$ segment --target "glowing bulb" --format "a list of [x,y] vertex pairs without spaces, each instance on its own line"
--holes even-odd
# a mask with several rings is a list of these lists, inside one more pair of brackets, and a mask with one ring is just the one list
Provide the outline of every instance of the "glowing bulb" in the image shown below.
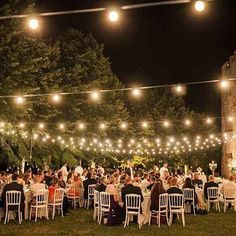
[[63,130],[65,127],[66,126],[62,123],[60,124],[59,125],[59,129]]
[[177,85],[175,89],[177,93],[182,93],[183,91],[183,87],[181,85]]
[[85,125],[83,123],[79,123],[78,128],[81,130],[85,129]]
[[15,97],[15,100],[16,104],[21,105],[23,104],[25,100],[24,97],[20,96],[16,96],[18,97]]
[[106,129],[106,125],[103,123],[102,122],[99,126],[99,128],[103,130]]
[[142,125],[143,128],[147,128],[148,127],[148,123],[147,122],[143,122]]
[[163,125],[166,129],[167,128],[170,126],[170,122],[168,121],[164,121]]
[[234,118],[231,116],[226,119],[230,122],[233,122]]
[[45,127],[46,126],[42,123],[41,122],[38,126],[39,129],[44,129]]
[[0,126],[2,129],[5,125],[5,123],[4,122],[0,122]]
[[132,95],[135,97],[140,97],[141,95],[141,90],[137,88],[134,88],[132,91]]
[[30,28],[33,30],[36,30],[39,26],[39,21],[35,18],[31,18],[33,19],[30,19],[28,23]]
[[224,79],[220,81],[220,85],[222,89],[228,89],[230,85],[230,82],[228,80]]
[[90,95],[90,96],[93,101],[98,101],[100,98],[100,93],[96,91],[93,91]]
[[20,122],[19,125],[20,128],[24,128],[25,126],[26,125],[22,122]]
[[127,127],[127,123],[122,123],[120,127],[121,127],[121,129],[125,130]]
[[112,22],[117,22],[119,20],[119,16],[118,12],[113,10],[114,11],[110,11],[108,14],[108,19]]
[[52,101],[56,103],[59,103],[61,99],[61,96],[59,94],[56,94],[52,95]]
[[33,136],[33,139],[36,140],[37,140],[38,136],[38,134],[36,132]]
[[206,121],[207,124],[212,124],[213,122],[214,121],[210,118],[207,118]]
[[184,122],[186,126],[190,126],[191,124],[191,120],[187,119],[184,121]]
[[201,12],[205,9],[205,5],[204,1],[196,1],[195,3],[195,7],[196,11]]

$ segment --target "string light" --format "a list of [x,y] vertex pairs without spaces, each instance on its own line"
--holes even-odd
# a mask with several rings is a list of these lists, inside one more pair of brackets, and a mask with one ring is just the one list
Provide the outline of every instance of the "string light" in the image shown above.
[[113,22],[114,23],[118,21],[119,19],[119,13],[117,11],[113,10],[111,11],[109,11],[108,16],[109,21]]
[[164,121],[163,124],[164,127],[166,128],[170,127],[170,122],[168,121]]
[[26,99],[22,96],[18,96],[16,97],[15,98],[15,103],[19,105],[20,105],[24,104],[25,100]]
[[233,122],[234,118],[231,116],[230,116],[226,119],[230,122]]
[[205,2],[203,1],[196,1],[194,5],[196,10],[196,11],[200,12],[204,11],[205,7]]
[[2,129],[5,125],[5,122],[0,122],[0,126]]
[[209,125],[213,123],[213,122],[212,118],[207,118],[206,121],[207,124]]
[[58,94],[53,94],[52,97],[52,101],[56,103],[59,103],[61,100],[61,96]]
[[62,123],[60,124],[59,125],[59,129],[64,130],[65,129],[65,125]]
[[96,91],[92,91],[94,92],[91,92],[90,96],[93,101],[98,101],[100,98],[100,93]]
[[192,123],[191,120],[187,119],[184,121],[184,124],[187,126],[191,126]]
[[80,130],[84,130],[85,128],[85,124],[83,123],[79,123],[78,127]]
[[39,123],[38,128],[40,129],[44,129],[45,127],[44,123]]
[[224,88],[224,90],[229,88],[230,84],[229,80],[224,79],[220,81],[220,85],[223,90]]
[[124,130],[127,129],[127,125],[128,127],[127,123],[123,122],[123,124],[122,122],[120,126],[121,128],[122,129]]
[[38,19],[34,18],[31,18],[30,20],[29,18],[28,25],[32,30],[34,30],[38,29],[39,25],[39,23]]
[[132,89],[132,95],[135,97],[140,97],[141,95],[141,90],[137,88],[133,88],[135,89]]
[[22,122],[20,122],[19,125],[20,128],[24,128],[25,126],[26,125]]
[[99,126],[99,127],[101,130],[105,130],[106,129],[106,125],[103,123],[102,122]]
[[143,123],[142,121],[142,128],[146,129],[147,127],[148,129],[148,124],[145,120]]

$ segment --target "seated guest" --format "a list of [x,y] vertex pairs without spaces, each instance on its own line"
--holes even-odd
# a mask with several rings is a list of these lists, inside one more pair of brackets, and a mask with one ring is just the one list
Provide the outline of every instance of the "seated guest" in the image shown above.
[[138,173],[135,173],[134,176],[133,181],[133,185],[141,188],[141,181]]
[[45,190],[46,188],[45,189],[45,184],[41,183],[42,179],[42,176],[40,175],[36,175],[34,179],[34,184],[30,185],[29,189],[30,195],[30,199],[33,200],[38,190]]
[[177,181],[178,181],[176,177],[173,177],[170,181],[170,187],[167,191],[168,194],[183,194],[182,190],[177,186]]
[[60,188],[59,185],[59,180],[58,178],[54,178],[51,184],[48,189],[49,193],[49,202],[53,202],[54,200],[54,194],[56,189]]
[[[233,199],[235,195],[236,189],[235,177],[231,175],[229,178],[229,180],[224,182],[221,188],[220,192],[224,195],[224,193],[225,189],[229,189],[229,188],[233,190],[230,195],[226,194],[228,195],[227,197],[229,200],[231,196],[232,198]],[[230,209],[232,205],[229,201],[228,205],[228,209]]]
[[214,176],[210,175],[209,177],[209,181],[205,183],[204,188],[204,195],[206,199],[208,199],[207,190],[208,188],[213,187],[218,187],[218,185],[219,184],[215,183],[215,179]]
[[52,183],[53,179],[51,175],[51,171],[49,169],[48,171],[44,171],[44,180],[47,186],[50,186]]
[[143,180],[141,182],[141,189],[148,189],[146,188],[150,185],[149,178],[149,174],[148,173],[144,173]]
[[77,196],[81,196],[82,190],[83,190],[82,181],[80,177],[75,175],[73,180],[73,184],[75,187],[75,195]]
[[[21,204],[20,208],[22,213],[24,210],[24,205],[25,197],[23,189],[23,185],[17,183],[18,179],[18,174],[13,174],[12,177],[12,182],[8,184],[5,185],[2,192],[1,198],[4,208],[6,207],[6,192],[11,191],[20,191],[21,193]],[[10,206],[9,210],[17,210],[17,207],[15,206]]]
[[[183,186],[183,189],[189,188],[187,189],[193,189],[194,191],[194,200],[195,204],[194,208],[198,202],[198,200],[194,185],[192,184],[192,180],[190,178],[186,178],[185,182]],[[184,202],[186,203],[192,203],[192,202],[191,200],[187,200],[187,201]]]
[[133,185],[132,180],[130,176],[127,176],[126,179],[126,186],[125,186],[121,189],[121,193],[122,201],[124,204],[124,210],[125,208],[125,198],[127,194],[136,194],[141,196],[141,201],[142,203],[143,199],[142,193],[140,188]]
[[60,187],[65,189],[66,188],[66,184],[63,178],[63,172],[61,171],[59,171],[57,175],[59,180],[59,183],[58,183]]
[[87,175],[87,179],[83,181],[84,193],[84,199],[86,199],[87,201],[88,197],[88,186],[91,185],[96,184],[97,182],[97,180],[93,178],[92,177],[91,173],[88,173]]
[[67,176],[67,183],[69,184],[73,184],[74,179],[74,175],[73,172],[69,172]]
[[[207,189],[211,187],[218,187],[218,185],[219,184],[215,183],[215,179],[213,175],[210,175],[209,177],[209,181],[205,183],[204,188],[204,195],[207,200],[208,198],[208,196]],[[210,206],[211,210],[213,208],[213,204],[211,201]]]
[[202,188],[203,186],[203,182],[200,178],[200,174],[197,172],[195,172],[193,178],[192,183],[193,185],[199,187],[197,188]]
[[24,175],[23,174],[19,174],[18,177],[18,182],[17,180],[18,184],[24,185],[23,186],[24,188],[25,185],[25,181],[22,179],[24,179]]
[[153,187],[156,181],[156,177],[154,175],[150,177],[150,183],[148,187],[146,188],[149,190],[151,190]]
[[95,190],[99,191],[97,192],[102,192],[106,191],[106,177],[101,177],[98,181],[98,183],[96,185]]
[[26,185],[30,185],[32,181],[32,172],[31,171],[27,171],[25,174],[23,179]]
[[159,209],[159,198],[160,194],[162,194],[166,192],[164,188],[161,180],[157,180],[157,181],[154,186],[151,192],[151,201],[150,210],[153,211],[158,211]]

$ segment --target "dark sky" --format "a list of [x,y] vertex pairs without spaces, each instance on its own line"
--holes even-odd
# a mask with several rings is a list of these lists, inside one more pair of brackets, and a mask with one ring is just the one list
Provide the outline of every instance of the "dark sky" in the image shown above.
[[[220,69],[222,65],[233,53],[236,48],[236,0],[217,0],[214,2],[209,3],[205,12],[201,14],[197,14],[193,9],[192,4],[184,4],[172,6],[163,6],[123,11],[122,15],[122,19],[118,25],[114,26],[106,21],[104,12],[51,17],[43,18],[44,24],[47,25],[47,34],[52,35],[58,34],[68,27],[74,27],[86,33],[91,32],[97,40],[105,46],[105,55],[110,58],[114,73],[128,86],[137,83],[140,85],[155,85],[172,83],[187,82],[218,79],[220,76]],[[188,87],[188,92],[185,98],[187,105],[194,110],[205,112],[214,116],[219,115],[220,111],[220,94],[215,85],[202,85]],[[70,10],[117,5],[125,5],[133,3],[150,2],[152,1],[127,0],[125,1],[88,0],[37,0],[37,8],[39,12],[63,10]]]

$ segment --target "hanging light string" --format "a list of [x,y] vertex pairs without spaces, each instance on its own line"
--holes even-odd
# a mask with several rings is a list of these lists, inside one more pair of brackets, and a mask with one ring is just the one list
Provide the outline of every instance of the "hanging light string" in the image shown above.
[[[153,2],[137,4],[125,5],[116,8],[123,10],[129,10],[141,8],[154,7],[158,6],[171,5],[185,4],[193,2],[192,0],[174,0],[170,1],[167,1]],[[48,16],[68,15],[73,14],[91,13],[98,12],[103,12],[109,10],[109,8],[106,8],[103,7],[99,8],[82,9],[74,10],[62,11],[46,12],[42,13],[38,13],[35,15],[43,17]],[[30,16],[26,14],[18,14],[14,15],[0,16],[0,20],[11,19],[17,19],[26,18]],[[207,2],[212,2],[217,0],[204,0]]]
[[[101,93],[116,92],[128,91],[143,90],[155,89],[164,88],[176,88],[183,86],[187,86],[205,84],[217,83],[221,82],[222,87],[224,86],[223,84],[228,82],[229,81],[235,81],[236,79],[235,77],[231,77],[233,78],[229,78],[221,80],[210,80],[193,82],[189,82],[172,84],[161,85],[143,86],[135,88],[131,87],[124,88],[106,89],[89,90],[85,90],[81,91],[82,90],[77,90],[70,92],[47,93],[26,94],[20,95],[25,98],[30,97],[39,97],[59,95],[63,96],[64,95],[68,95],[87,94]],[[19,95],[0,95],[0,98],[15,98],[19,97]],[[37,89],[39,88],[34,88]]]

